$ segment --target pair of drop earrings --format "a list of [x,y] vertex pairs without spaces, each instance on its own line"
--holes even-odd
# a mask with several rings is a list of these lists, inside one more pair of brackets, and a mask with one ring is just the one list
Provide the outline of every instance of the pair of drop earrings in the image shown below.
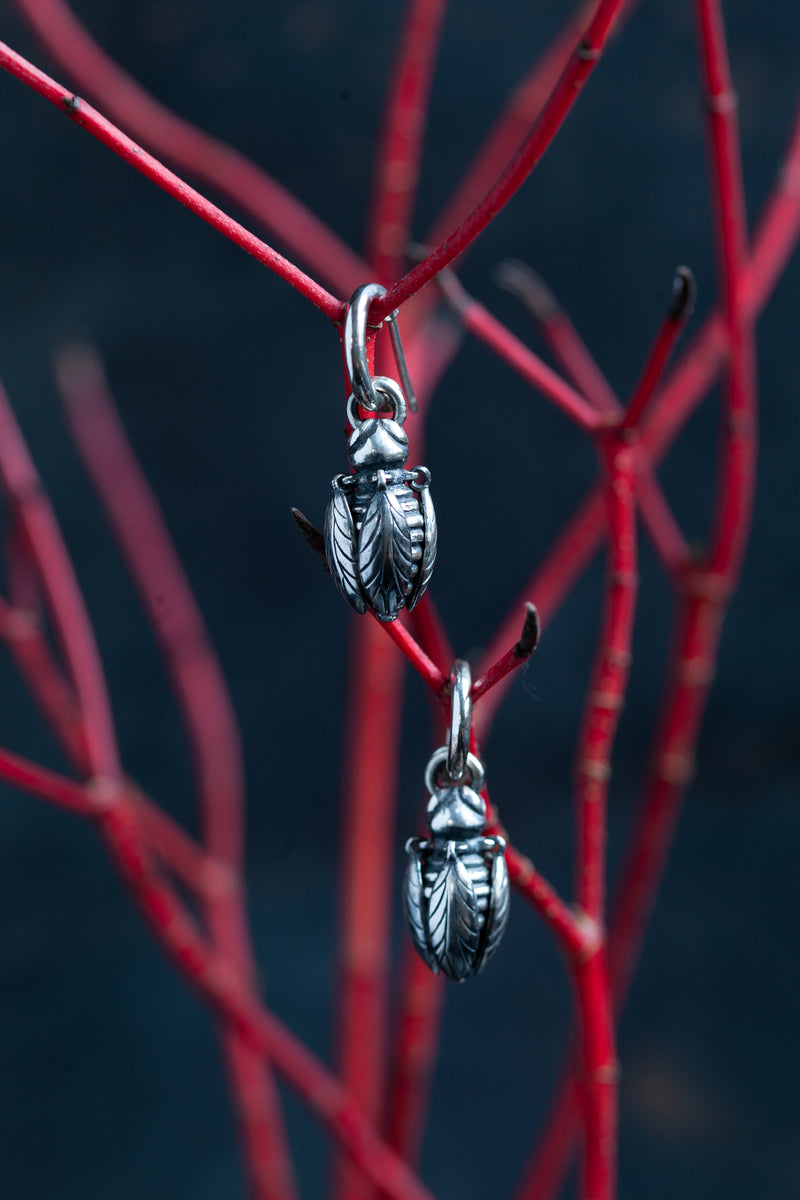
[[[367,322],[370,303],[387,292],[375,282],[358,288],[350,301],[344,332],[344,351],[352,392],[347,402],[347,420],[353,431],[348,441],[348,458],[353,473],[335,475],[325,521],[325,558],[338,588],[357,613],[371,610],[382,623],[395,620],[403,606],[413,611],[428,585],[436,556],[437,525],[430,493],[430,473],[424,466],[407,471],[408,439],[403,427],[409,406],[416,410],[394,312],[387,318],[402,386],[389,376],[371,376],[367,356]],[[425,770],[425,784],[430,796],[426,816],[430,837],[408,839],[404,897],[408,927],[417,952],[432,970],[458,982],[479,973],[493,955],[505,930],[510,903],[504,839],[485,835],[486,807],[483,797],[484,767],[471,750],[471,678],[468,663],[456,660],[450,672],[451,716],[447,744],[434,752]],[[361,418],[359,408],[371,415]]]

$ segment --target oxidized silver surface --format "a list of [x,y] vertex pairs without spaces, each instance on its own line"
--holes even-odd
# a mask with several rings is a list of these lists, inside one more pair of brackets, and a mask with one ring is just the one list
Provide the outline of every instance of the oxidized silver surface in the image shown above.
[[494,954],[505,930],[509,909],[509,885],[503,838],[482,836],[486,821],[486,806],[480,794],[484,777],[482,764],[472,753],[467,753],[464,774],[471,776],[469,783],[447,775],[447,766],[464,742],[464,721],[470,730],[469,669],[465,663],[455,663],[451,675],[454,697],[458,688],[458,720],[454,714],[448,746],[436,750],[426,769],[426,785],[431,795],[425,818],[432,837],[425,839],[411,838],[406,847],[409,857],[404,884],[404,902],[411,937],[419,954],[430,968],[458,983],[480,972]]
[[[430,473],[423,467],[407,471],[408,441],[403,428],[408,409],[401,386],[386,376],[371,377],[367,367],[365,342],[368,300],[385,291],[378,285],[366,285],[353,295],[345,335],[346,360],[354,389],[347,406],[348,420],[353,429],[348,445],[348,458],[354,474],[334,476],[325,523],[326,559],[335,582],[349,604],[360,614],[371,608],[382,623],[395,620],[401,608],[413,609],[428,586],[438,546],[436,520],[429,489]],[[392,415],[359,418],[358,405],[373,413],[388,408]]]

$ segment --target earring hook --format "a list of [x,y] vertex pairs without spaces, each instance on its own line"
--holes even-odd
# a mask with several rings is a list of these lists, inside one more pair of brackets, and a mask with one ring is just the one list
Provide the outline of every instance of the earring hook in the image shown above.
[[[369,309],[373,300],[386,295],[386,289],[376,282],[360,285],[353,294],[349,305],[345,324],[344,339],[345,360],[354,395],[361,406],[369,411],[377,411],[383,406],[383,400],[370,373],[367,356],[367,330]],[[395,360],[407,401],[412,412],[417,412],[417,403],[409,375],[397,321],[398,309],[387,315]]]

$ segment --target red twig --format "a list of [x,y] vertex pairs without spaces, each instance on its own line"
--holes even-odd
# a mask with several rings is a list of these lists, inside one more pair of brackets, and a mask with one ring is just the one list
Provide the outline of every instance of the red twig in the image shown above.
[[343,294],[348,295],[366,278],[366,265],[319,218],[271,177],[241,153],[205,133],[161,104],[108,56],[62,0],[14,0],[46,50],[87,95],[91,96],[108,116],[151,149],[197,179],[201,179],[249,213],[278,238],[280,242]]
[[697,0],[698,36],[707,102],[710,133],[715,225],[718,235],[718,272],[729,355],[728,377],[722,437],[725,443],[715,511],[712,558],[713,568],[731,582],[738,578],[747,538],[755,481],[756,378],[753,322],[746,310],[743,283],[747,249],[747,231],[735,96],[732,86],[719,0]]
[[375,303],[373,316],[380,320],[417,292],[468,247],[518,190],[548,148],[601,55],[610,32],[624,0],[601,0],[596,12],[532,130],[504,173],[465,220],[421,262],[391,288],[386,296]]
[[39,621],[32,611],[10,606],[4,600],[0,605],[0,635],[7,645],[49,725],[78,771],[84,775],[90,774],[82,719],[74,694],[54,660],[45,641]]
[[97,798],[85,785],[71,780],[28,761],[4,749],[0,749],[0,777],[6,782],[49,801],[59,807],[80,816],[97,816],[100,808]]
[[0,41],[0,66],[64,112],[71,121],[83,128],[150,180],[280,277],[318,308],[333,321],[339,321],[344,315],[344,304],[292,263],[213,204],[173,173],[84,101],[56,82]]
[[[592,953],[598,942],[598,927],[592,923],[579,920],[552,887],[536,869],[530,859],[520,853],[509,843],[506,850],[506,859],[510,880],[518,890],[538,912],[556,937],[564,952],[572,960],[579,960]],[[487,823],[487,831],[506,835],[502,827],[494,820]]]
[[456,309],[465,328],[491,349],[503,361],[534,387],[550,399],[585,432],[594,432],[600,425],[600,419],[596,411],[564,380],[517,338],[482,305],[470,297],[453,276],[448,274],[439,281],[450,301]]
[[[483,676],[504,653],[517,628],[519,607],[531,598],[535,601],[542,627],[546,627],[556,610],[596,551],[606,528],[603,489],[598,487],[584,502],[559,537],[543,563],[539,566],[489,645],[478,668],[478,676]],[[497,681],[493,687],[483,698],[474,715],[475,737],[481,742],[485,741],[495,715],[513,677],[507,675]]]
[[503,288],[519,298],[535,319],[542,334],[562,368],[580,393],[599,411],[617,415],[621,411],[619,403],[611,387],[569,318],[550,289],[538,275],[525,264],[511,260],[500,264],[497,270],[497,281]]
[[648,468],[638,474],[636,484],[638,507],[644,527],[668,575],[675,579],[688,567],[691,557],[691,552],[662,491],[654,475]]
[[139,908],[177,969],[230,1025],[241,1033],[254,1048],[267,1057],[352,1156],[354,1161],[394,1200],[432,1200],[431,1195],[400,1160],[380,1141],[356,1104],[347,1095],[337,1081],[271,1013],[252,998],[228,963],[209,948],[185,913],[169,885],[153,870],[132,808],[119,798],[108,810],[103,820],[103,831],[109,849]]
[[[133,455],[115,411],[99,358],[86,346],[64,352],[57,360],[57,375],[77,444],[127,560],[151,623],[159,639],[191,743],[205,842],[211,855],[229,870],[217,877],[218,887],[203,892],[200,879],[191,881],[195,891],[203,896],[211,935],[219,951],[225,953],[244,978],[254,978],[254,964],[239,876],[243,861],[244,783],[238,729],[219,663],[208,639],[204,624],[149,487]],[[265,1200],[289,1200],[296,1194],[277,1092],[258,1055],[233,1031],[224,1031],[223,1043],[242,1129],[245,1157],[254,1193]],[[191,869],[192,859],[184,853],[180,860],[184,875]]]
[[394,280],[402,269],[416,194],[431,83],[447,0],[410,0],[406,12],[397,63],[387,104],[376,165],[375,194],[368,236],[368,258],[377,279],[386,282]]
[[540,630],[538,612],[533,604],[527,602],[525,620],[521,636],[518,641],[474,682],[471,693],[473,704],[477,701],[509,674],[528,661],[538,642]]
[[38,572],[77,698],[85,733],[87,760],[93,774],[119,779],[120,768],[109,701],[99,655],[83,600],[53,514],[13,415],[4,390],[0,387],[0,476],[16,522]]
[[676,272],[673,288],[673,300],[656,338],[622,421],[621,428],[627,430],[636,428],[653,394],[676,342],[693,308],[695,287],[692,273],[685,267],[679,267]]
[[443,672],[415,640],[406,627],[398,620],[383,624],[384,632],[398,647],[414,668],[417,673],[429,687],[435,695],[440,695],[447,680]]
[[596,7],[596,0],[588,0],[577,7],[555,39],[536,62],[512,94],[503,111],[485,139],[446,207],[428,234],[426,240],[431,246],[442,242],[451,230],[464,221],[501,174],[527,136],[553,91]]
[[[340,1070],[345,1087],[367,1119],[379,1126],[387,1073],[387,1017],[391,903],[399,732],[404,668],[376,619],[353,622],[353,681],[345,710],[349,717],[345,737],[347,770],[344,779],[339,887],[340,891],[339,990],[337,1021]],[[344,1163],[338,1160],[334,1184],[344,1200],[349,1200],[346,1189],[361,1196],[365,1189]]]

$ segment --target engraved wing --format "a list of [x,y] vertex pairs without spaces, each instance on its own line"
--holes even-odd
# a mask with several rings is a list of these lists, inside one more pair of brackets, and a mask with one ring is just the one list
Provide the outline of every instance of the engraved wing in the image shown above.
[[430,948],[442,971],[453,981],[462,982],[471,974],[479,940],[478,907],[471,879],[456,855],[454,843],[448,842],[446,860],[432,886],[428,907],[428,935]]
[[340,591],[351,606],[359,613],[365,613],[366,604],[358,578],[356,532],[350,508],[340,482],[340,476],[331,481],[333,494],[328,506],[325,523],[325,540],[327,561],[334,580]]
[[413,591],[408,601],[408,608],[410,612],[422,597],[430,581],[436,557],[438,536],[437,523],[429,486],[425,483],[419,490],[420,506],[424,521],[424,530],[423,553]]
[[423,879],[420,859],[410,843],[409,850],[409,860],[404,881],[404,901],[409,930],[416,949],[428,967],[436,973],[440,972],[438,964],[430,952],[423,911]]
[[508,919],[510,904],[510,892],[507,867],[502,847],[498,846],[494,853],[491,880],[491,889],[484,927],[482,933],[482,946],[475,967],[475,974],[479,973],[493,956],[497,949],[505,931]]
[[358,557],[358,570],[365,598],[382,622],[393,621],[412,587],[415,565],[412,555],[413,545],[405,514],[397,497],[391,489],[384,486],[375,491],[365,514],[359,540]]

